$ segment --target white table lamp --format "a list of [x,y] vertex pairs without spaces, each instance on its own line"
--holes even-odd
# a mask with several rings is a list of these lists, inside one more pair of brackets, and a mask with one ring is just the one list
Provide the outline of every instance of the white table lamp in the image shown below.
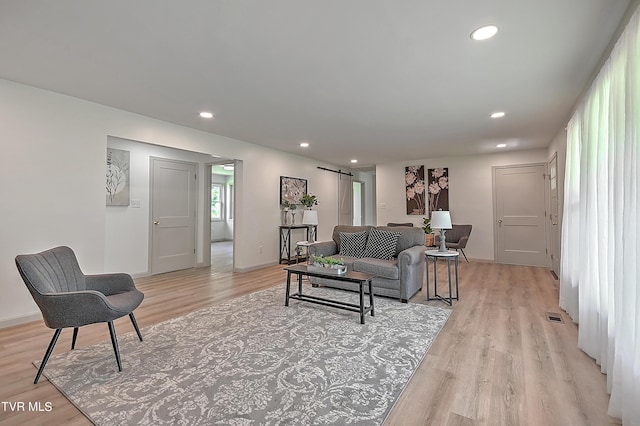
[[445,229],[452,229],[452,225],[449,211],[438,210],[432,212],[431,221],[431,227],[440,230],[440,246],[438,250],[440,252],[446,252],[447,250],[445,243]]
[[310,227],[310,242],[315,242],[315,228],[318,224],[318,216],[317,211],[313,210],[303,210],[303,217],[302,222],[304,225],[314,225],[313,229],[311,226]]

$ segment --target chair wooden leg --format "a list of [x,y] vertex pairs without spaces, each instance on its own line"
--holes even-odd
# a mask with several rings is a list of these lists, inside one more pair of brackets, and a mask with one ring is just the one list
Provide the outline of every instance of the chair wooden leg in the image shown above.
[[132,312],[131,314],[130,312],[129,316],[136,332],[140,340],[142,343],[143,339],[140,331],[136,320]]
[[114,326],[113,321],[109,321],[108,324],[112,343],[119,371],[122,371],[121,361],[119,351],[117,339]]
[[50,343],[43,359],[39,368],[36,376],[33,384],[37,384],[42,373],[48,361],[58,339],[62,330],[61,327],[54,332],[54,335]]
[[75,347],[76,342],[79,328],[77,327],[75,327],[73,333],[73,335],[71,349],[72,351]]

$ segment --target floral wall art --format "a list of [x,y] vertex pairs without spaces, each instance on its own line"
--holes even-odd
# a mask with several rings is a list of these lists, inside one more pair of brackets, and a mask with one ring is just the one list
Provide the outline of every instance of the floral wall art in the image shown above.
[[405,171],[406,199],[406,207],[408,215],[424,215],[426,206],[425,182],[424,175],[424,166],[406,166]]
[[435,168],[433,169],[428,169],[428,213],[431,218],[431,211],[438,210],[449,211],[449,197],[448,193],[449,189],[448,174],[448,168]]

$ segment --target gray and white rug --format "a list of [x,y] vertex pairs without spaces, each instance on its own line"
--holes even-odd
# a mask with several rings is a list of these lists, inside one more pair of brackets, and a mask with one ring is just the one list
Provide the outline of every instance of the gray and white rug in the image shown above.
[[[367,316],[365,325],[360,325],[358,313],[292,300],[289,307],[284,307],[284,286],[277,286],[194,312],[184,316],[142,329],[144,342],[139,342],[134,332],[118,337],[124,370],[118,373],[110,341],[53,356],[43,373],[68,399],[97,425],[143,424],[202,425],[214,424],[237,425],[316,425],[382,424],[392,407],[448,318],[450,310],[441,308],[376,297],[375,317]],[[320,296],[356,301],[356,294],[333,289],[306,287],[304,291]]]

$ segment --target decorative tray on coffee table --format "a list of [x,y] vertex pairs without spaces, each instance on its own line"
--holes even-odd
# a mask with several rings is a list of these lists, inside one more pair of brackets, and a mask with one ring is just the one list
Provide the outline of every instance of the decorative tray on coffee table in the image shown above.
[[347,271],[347,267],[343,265],[339,265],[331,267],[327,267],[318,265],[307,265],[307,271],[312,272],[328,274],[335,275],[344,275]]

